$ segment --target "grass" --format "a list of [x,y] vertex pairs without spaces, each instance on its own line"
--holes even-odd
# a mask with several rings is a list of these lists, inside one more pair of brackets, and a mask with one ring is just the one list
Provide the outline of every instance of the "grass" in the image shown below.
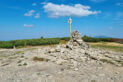
[[20,60],[16,63],[18,63],[18,66],[23,66],[21,65],[25,66],[28,64],[26,62],[22,64],[22,61]]
[[24,51],[18,51],[14,54],[24,54]]
[[117,60],[116,59],[113,63],[113,61],[105,59],[100,59],[100,61],[111,64],[115,65],[115,63],[114,62],[116,62],[122,66],[123,66],[123,61]]
[[23,54],[21,57],[22,58],[24,58]]
[[1,66],[6,66],[10,64],[8,63],[4,64]]
[[12,48],[17,47],[15,48],[20,48],[28,46],[35,46],[44,45],[48,45],[59,44],[60,40],[60,38],[45,38],[43,39],[27,39],[19,40],[5,41],[0,41],[0,48]]
[[91,82],[96,82],[96,80],[91,80]]
[[100,61],[111,64],[115,65],[115,63],[109,60],[105,59],[100,59]]
[[25,66],[28,64],[26,63],[22,64]]
[[50,60],[45,58],[40,58],[35,56],[33,59],[35,61],[44,61],[48,62]]
[[23,61],[20,60],[16,63],[21,63]]
[[20,64],[18,64],[18,66],[23,66]]
[[60,40],[60,44],[66,44],[68,42],[64,40]]
[[[45,45],[49,45],[60,44],[58,43],[64,44],[71,39],[68,37],[61,37],[63,38],[57,37],[59,38],[45,38],[31,39],[26,39],[18,40],[4,41],[0,41],[0,48],[21,48],[29,46],[36,46]],[[87,42],[102,42],[100,41],[106,42],[110,42],[113,40],[110,38],[95,38],[87,36],[83,36],[82,39]]]
[[123,52],[123,44],[116,43],[112,42],[99,42],[95,43],[88,43],[92,46],[91,47],[95,48],[99,48],[108,49],[119,52]]
[[121,64],[122,67],[123,65],[123,61],[117,60],[114,61],[119,62],[117,63]]

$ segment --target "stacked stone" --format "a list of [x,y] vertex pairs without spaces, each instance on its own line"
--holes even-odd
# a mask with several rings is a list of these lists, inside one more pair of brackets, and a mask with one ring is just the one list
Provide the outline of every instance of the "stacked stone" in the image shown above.
[[83,41],[81,36],[79,32],[77,31],[73,31],[75,32],[72,32],[70,41],[67,43],[66,47],[72,49],[70,50],[77,48],[88,49],[89,47],[89,45],[85,42]]

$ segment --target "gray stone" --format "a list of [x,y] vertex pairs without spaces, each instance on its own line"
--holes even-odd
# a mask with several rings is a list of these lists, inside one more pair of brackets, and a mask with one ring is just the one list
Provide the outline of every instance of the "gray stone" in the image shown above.
[[77,48],[88,49],[89,47],[89,45],[85,42],[83,41],[81,36],[79,32],[77,31],[73,31],[75,32],[72,32],[70,41],[67,43],[66,47],[72,50],[73,49]]
[[51,53],[56,52],[56,49],[51,49],[47,52]]

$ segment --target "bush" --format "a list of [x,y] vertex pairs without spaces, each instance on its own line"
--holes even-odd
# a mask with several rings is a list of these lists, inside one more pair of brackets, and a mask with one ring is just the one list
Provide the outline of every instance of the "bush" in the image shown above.
[[60,43],[60,38],[46,38],[44,39],[31,39],[19,40],[5,41],[0,41],[0,48],[13,48],[13,46],[19,47],[22,46],[22,47],[27,45],[30,46],[44,45],[58,44]]
[[[56,38],[45,38],[41,37],[40,39],[27,39],[19,40],[5,41],[0,41],[0,48],[13,48],[13,46],[18,47],[31,46],[46,45],[59,44],[61,40],[63,42],[64,40],[64,43],[70,40],[70,37]],[[83,36],[82,39],[86,42],[109,42],[113,41],[112,38],[95,38],[87,36]]]
[[9,42],[3,42],[1,43],[0,44],[0,48],[13,48],[13,44],[12,44]]
[[85,35],[85,36],[82,37],[82,39],[86,42],[112,42],[112,38],[96,38],[90,37]]
[[61,38],[61,40],[69,41],[70,39],[70,37],[65,37]]

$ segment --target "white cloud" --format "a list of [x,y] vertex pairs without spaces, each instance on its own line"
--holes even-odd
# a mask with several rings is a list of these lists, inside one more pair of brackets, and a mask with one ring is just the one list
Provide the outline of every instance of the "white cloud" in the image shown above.
[[34,3],[33,2],[32,6],[36,6],[38,4]]
[[35,10],[32,10],[28,11],[28,12],[23,15],[25,16],[32,16],[34,14]]
[[107,0],[90,0],[90,1],[98,3],[98,2],[102,2]]
[[40,18],[40,13],[37,13],[35,16],[35,18]]
[[45,9],[45,12],[47,12],[49,16],[49,17],[53,17],[68,16],[76,16],[80,17],[83,16],[94,15],[100,13],[100,11],[92,11],[88,10],[90,9],[90,6],[85,6],[80,4],[76,4],[73,6],[66,5],[62,4],[61,5],[50,3],[46,3],[48,4],[44,4],[43,8]]
[[123,6],[123,3],[118,3],[115,5],[119,6]]
[[34,27],[34,25],[28,24],[24,24],[24,27],[29,27],[30,28]]

